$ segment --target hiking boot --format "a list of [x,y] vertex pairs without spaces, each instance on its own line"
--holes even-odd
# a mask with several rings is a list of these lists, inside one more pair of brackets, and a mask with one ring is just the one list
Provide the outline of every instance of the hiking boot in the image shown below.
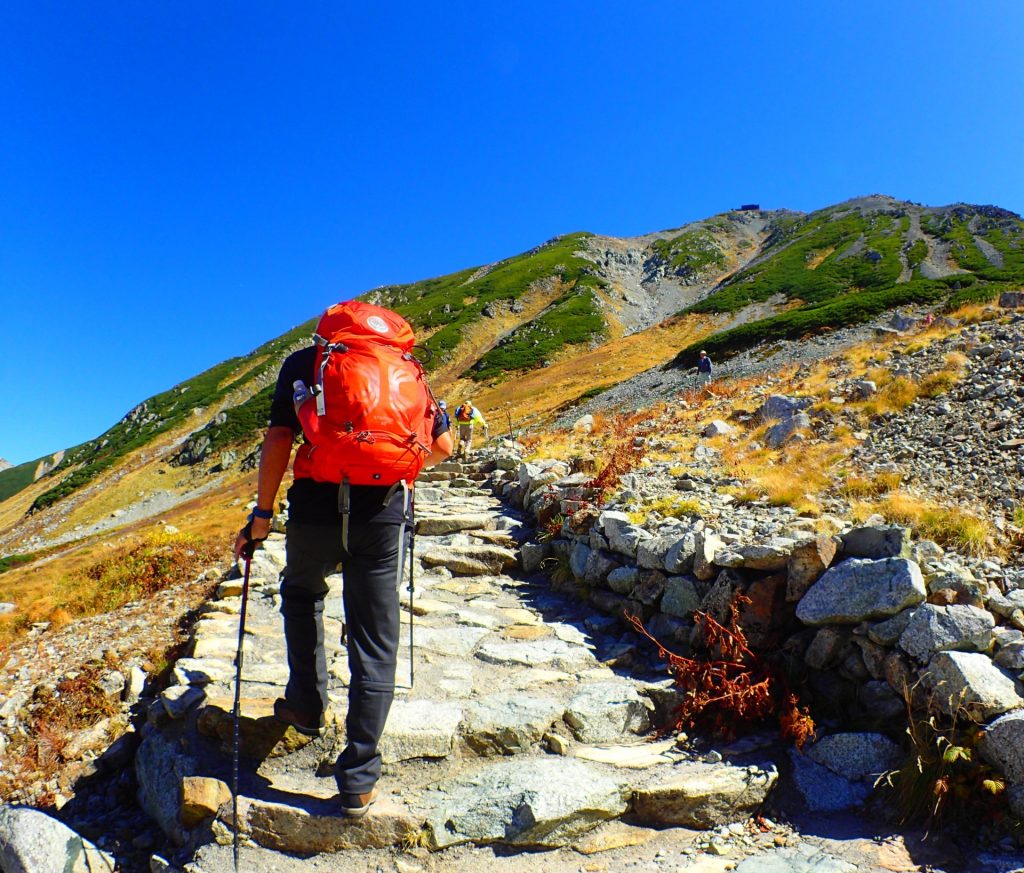
[[283,698],[277,698],[274,703],[274,716],[276,720],[292,728],[301,734],[313,737],[321,736],[324,726],[324,718],[322,713],[315,715],[302,712],[294,708]]
[[341,811],[343,815],[347,817],[356,818],[364,816],[369,809],[378,798],[378,792],[375,787],[368,792],[362,794],[348,793],[343,793],[340,795],[342,807]]

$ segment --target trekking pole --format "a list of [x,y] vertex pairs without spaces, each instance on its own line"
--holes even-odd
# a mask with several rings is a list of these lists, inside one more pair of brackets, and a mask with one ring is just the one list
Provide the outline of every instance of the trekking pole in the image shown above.
[[233,713],[233,770],[232,793],[233,839],[233,857],[235,873],[239,872],[239,831],[238,808],[239,782],[240,687],[243,664],[243,647],[248,594],[252,554],[248,550],[252,544],[248,542],[242,552],[245,559],[245,568],[241,598],[240,616],[236,660],[235,685]]
[[514,443],[515,440],[510,412],[506,407],[506,413],[508,424],[510,441]]
[[416,528],[415,515],[415,486],[412,487],[409,498],[410,516],[412,520],[410,532],[409,561],[409,596],[410,618],[410,690],[414,685],[414,618],[415,614],[414,601],[414,575],[415,553],[415,532]]

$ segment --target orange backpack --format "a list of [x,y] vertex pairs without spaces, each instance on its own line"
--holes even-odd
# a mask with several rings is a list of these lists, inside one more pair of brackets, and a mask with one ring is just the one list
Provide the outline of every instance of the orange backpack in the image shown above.
[[320,319],[313,338],[316,345],[314,395],[300,406],[297,413],[307,441],[297,453],[294,467],[296,478],[308,477],[325,482],[391,486],[403,480],[411,484],[421,470],[430,451],[436,406],[424,377],[422,366],[412,355],[414,332],[403,318],[392,311],[354,300],[331,306]]

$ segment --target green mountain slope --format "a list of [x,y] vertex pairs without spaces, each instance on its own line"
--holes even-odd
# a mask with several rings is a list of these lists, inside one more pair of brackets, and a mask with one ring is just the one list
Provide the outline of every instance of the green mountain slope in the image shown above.
[[[734,326],[682,350],[676,360],[688,366],[699,344],[718,358],[764,340],[799,337],[819,329],[864,321],[894,307],[910,303],[957,303],[990,298],[1004,288],[1024,285],[1024,223],[1016,214],[991,206],[925,207],[876,194],[806,214],[791,212],[730,212],[681,227],[634,238],[600,237],[584,232],[565,235],[497,263],[403,285],[382,286],[360,297],[403,313],[421,336],[429,369],[491,385],[540,367],[561,353],[652,326],[674,312],[727,315]],[[97,439],[68,450],[59,464],[43,478],[49,486],[31,505],[35,512],[48,508],[159,437],[172,432],[183,441],[174,463],[195,465],[217,451],[254,441],[266,422],[273,380],[283,356],[306,341],[316,324],[312,320],[255,349],[250,355],[231,359],[143,402]],[[0,502],[34,483],[37,461],[0,471]]]
[[0,503],[27,487],[35,481],[35,473],[38,467],[39,459],[12,467],[6,468],[0,472]]
[[[31,511],[40,511],[86,484],[121,459],[145,446],[158,436],[185,425],[195,414],[193,410],[217,406],[236,393],[244,394],[268,379],[273,379],[285,353],[310,335],[314,327],[312,320],[257,348],[250,356],[232,358],[184,382],[141,403],[110,429],[92,441],[68,450],[63,459],[47,476],[56,483],[33,502]],[[249,433],[265,425],[266,416],[246,422]],[[0,473],[0,490],[6,483],[6,476]]]
[[485,355],[471,375],[477,379],[490,378],[510,370],[529,369],[540,364],[555,348],[590,341],[605,334],[605,323],[598,309],[594,291],[606,284],[593,263],[577,254],[580,245],[590,234],[576,233],[559,237],[532,250],[487,267],[468,269],[446,276],[400,286],[386,286],[375,290],[365,297],[402,313],[418,331],[425,330],[432,332],[424,346],[428,349],[429,365],[435,367],[446,362],[458,346],[467,327],[484,316],[491,307],[502,307],[513,311],[519,300],[537,284],[557,280],[566,291],[536,319],[505,338],[500,347]]
[[818,329],[862,322],[888,309],[907,304],[944,303],[949,306],[994,298],[1003,289],[1024,284],[1024,223],[1018,215],[993,206],[925,207],[875,195],[799,217],[789,216],[776,220],[759,255],[686,312],[735,313],[752,304],[774,300],[787,311],[745,323],[682,349],[674,364],[686,367],[701,347],[719,357],[766,340],[798,337]]

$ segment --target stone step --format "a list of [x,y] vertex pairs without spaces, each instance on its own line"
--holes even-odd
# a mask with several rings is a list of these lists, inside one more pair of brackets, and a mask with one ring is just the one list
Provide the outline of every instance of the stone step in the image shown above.
[[[409,843],[422,828],[422,814],[413,810],[402,800],[384,791],[363,818],[349,818],[340,814],[340,802],[334,777],[315,777],[294,773],[270,779],[260,791],[242,794],[238,802],[239,832],[244,838],[265,848],[300,854],[335,853],[350,850],[399,846]],[[232,841],[232,806],[226,803],[217,816],[221,824],[218,841],[226,843]]]
[[[715,801],[700,798],[699,782],[733,786],[737,796],[764,798],[756,787],[772,780],[761,772],[697,770],[673,742],[643,743],[654,706],[644,683],[618,676],[598,659],[615,649],[620,628],[544,619],[553,615],[580,615],[562,597],[517,576],[519,521],[475,481],[485,473],[472,465],[448,464],[431,470],[418,500],[415,595],[400,585],[401,620],[396,695],[380,745],[383,761],[382,797],[362,820],[342,818],[332,768],[343,747],[349,659],[339,640],[343,621],[342,578],[332,575],[324,613],[331,701],[321,736],[307,737],[273,719],[273,699],[282,695],[288,678],[277,579],[283,563],[283,538],[274,534],[265,555],[252,566],[239,730],[243,763],[238,825],[244,838],[265,851],[310,855],[425,845],[436,850],[463,843],[539,847],[569,846],[603,823],[637,811],[633,797],[643,797],[643,823],[659,823],[656,807],[662,802],[671,817],[710,822],[712,813],[681,813],[686,796],[711,809]],[[179,799],[183,777],[227,779],[233,730],[232,704],[240,585],[224,584],[196,627],[192,653],[178,662],[153,734],[144,739],[140,778],[151,812],[177,840],[185,839]],[[214,830],[221,845],[231,843],[231,804],[220,808]],[[415,686],[409,671],[411,623],[415,622]],[[750,809],[740,799],[723,807],[741,819]]]
[[483,531],[494,530],[496,523],[492,514],[484,512],[458,515],[452,514],[446,514],[434,516],[421,517],[416,520],[416,533],[423,536],[439,536],[464,531]]
[[[758,808],[778,777],[774,771],[686,761],[656,765],[656,769],[640,769],[633,762],[619,767],[583,759],[546,755],[521,756],[474,764],[396,796],[383,781],[379,798],[361,820],[342,817],[335,779],[295,770],[261,779],[258,785],[246,784],[238,802],[240,832],[244,839],[267,849],[305,854],[425,844],[435,850],[466,843],[551,848],[569,845],[603,822],[629,814],[640,824],[713,828],[744,820]],[[218,812],[217,842],[231,843],[233,822],[231,803],[225,803]]]
[[505,548],[514,549],[517,545],[517,541],[515,537],[505,531],[475,529],[467,531],[472,538]]
[[462,474],[469,466],[457,461],[448,460],[450,461],[444,461],[435,465],[425,472],[447,473]]
[[[445,471],[432,468],[432,469],[421,472],[417,478],[417,483],[433,483],[448,482],[457,477],[461,477],[461,471]],[[419,489],[417,489],[417,496],[419,496]]]
[[428,567],[444,567],[454,574],[462,576],[476,576],[493,575],[516,566],[519,556],[512,550],[490,545],[438,547],[429,548],[421,555],[421,561]]
[[498,761],[441,783],[424,793],[423,802],[427,808],[425,832],[430,847],[438,849],[463,843],[499,843],[518,846],[553,847],[567,845],[602,821],[619,817],[628,810],[628,785],[603,768],[583,761],[555,756],[543,756]]

